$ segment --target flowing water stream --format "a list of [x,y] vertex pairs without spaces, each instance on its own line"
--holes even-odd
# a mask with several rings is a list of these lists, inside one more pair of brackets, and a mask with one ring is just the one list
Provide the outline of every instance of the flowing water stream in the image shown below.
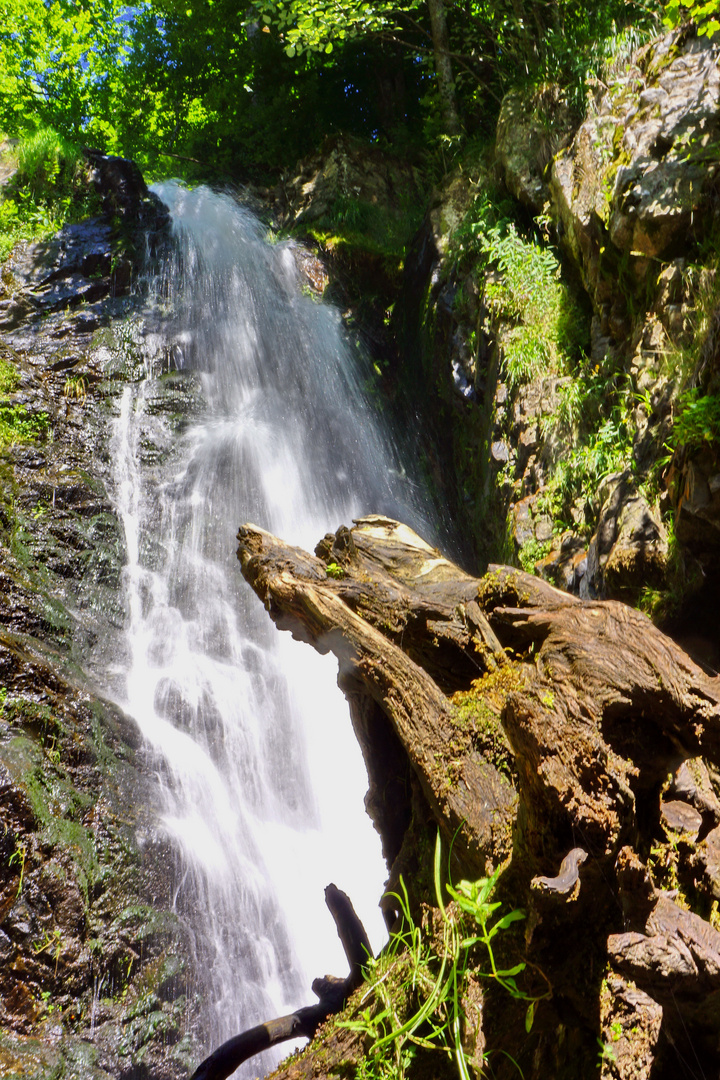
[[[323,900],[323,887],[331,880],[351,895],[377,949],[383,940],[377,907],[385,874],[378,840],[362,807],[367,780],[344,700],[335,685],[336,663],[277,631],[240,576],[235,554],[237,525],[248,520],[310,549],[324,533],[362,514],[381,511],[419,524],[411,493],[368,403],[337,312],[302,295],[291,246],[266,244],[260,223],[228,196],[166,184],[156,189],[173,213],[174,251],[151,286],[150,343],[165,362],[148,364],[146,377],[126,387],[112,438],[116,499],[126,533],[127,654],[119,696],[152,748],[165,826],[180,853],[176,906],[192,927],[203,1002],[203,1039],[208,1049],[246,1027],[312,1001],[311,979],[328,971],[343,976],[347,965]],[[194,402],[191,417],[179,427],[168,406],[178,385]],[[258,1075],[257,1058],[241,1075]]]

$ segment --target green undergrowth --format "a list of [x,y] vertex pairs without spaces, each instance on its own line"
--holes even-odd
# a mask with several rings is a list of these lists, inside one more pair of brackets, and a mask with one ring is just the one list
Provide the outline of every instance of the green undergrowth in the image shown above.
[[[542,428],[545,439],[552,439],[563,446],[563,453],[556,458],[537,508],[549,514],[559,529],[571,528],[581,532],[589,530],[599,507],[597,503],[599,488],[606,477],[629,470],[635,474],[636,468],[633,453],[635,430],[632,412],[634,402],[627,377],[612,368],[611,362],[592,367],[586,362],[580,366],[572,381],[560,388],[558,404],[554,412],[543,419]],[[581,510],[587,504],[592,512],[585,519]]]
[[31,413],[24,405],[15,403],[9,397],[17,388],[20,382],[20,376],[15,366],[9,361],[0,356],[0,449],[19,443],[35,442],[47,438],[50,428],[49,418],[46,412]]
[[546,374],[561,374],[571,371],[580,358],[587,343],[587,321],[585,314],[562,277],[561,261],[545,236],[546,222],[542,217],[530,225],[514,217],[517,211],[492,189],[477,197],[453,239],[454,249],[463,262],[470,264],[496,328],[502,355],[502,374],[511,389]]
[[356,250],[394,260],[398,262],[403,260],[410,240],[419,226],[423,216],[424,202],[417,196],[407,196],[396,211],[355,197],[337,195],[325,214],[308,229],[301,227],[302,232],[310,235],[327,250],[344,249],[348,251]]
[[0,261],[7,259],[17,242],[42,240],[53,234],[66,223],[82,220],[98,210],[99,202],[89,182],[88,169],[79,146],[66,140],[51,128],[41,128],[22,139],[12,148],[5,151],[5,156],[15,160],[17,164],[16,172],[0,190]]
[[522,544],[517,553],[517,558],[523,570],[528,573],[534,573],[536,564],[542,560],[549,554],[552,544],[552,540],[544,541],[539,541],[533,537]]
[[[410,915],[408,895],[402,880],[396,898],[401,914],[401,929],[392,934],[389,945],[378,958],[369,960],[366,969],[367,988],[353,1017],[339,1024],[365,1036],[367,1051],[357,1070],[358,1080],[402,1080],[412,1074],[414,1060],[429,1052],[439,1056],[433,1075],[456,1075],[465,1080],[484,1072],[490,1057],[479,1048],[482,986],[491,987],[525,1006],[525,1031],[531,1030],[537,1005],[544,995],[529,994],[518,981],[527,966],[522,962],[505,967],[499,958],[501,940],[526,914],[518,908],[500,916],[501,902],[493,898],[503,867],[488,877],[471,882],[463,880],[456,885],[442,882],[442,855],[439,835],[435,846],[434,875],[437,909],[418,922]],[[468,1005],[475,1000],[474,1016]]]

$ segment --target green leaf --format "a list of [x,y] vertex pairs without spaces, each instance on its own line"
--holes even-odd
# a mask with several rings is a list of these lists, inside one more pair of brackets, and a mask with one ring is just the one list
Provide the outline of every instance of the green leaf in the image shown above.
[[505,929],[514,922],[525,918],[525,912],[519,909],[517,909],[502,917],[502,918],[495,923],[490,932],[492,936],[497,932]]
[[509,969],[498,971],[498,976],[499,976],[509,981],[515,976],[525,970],[526,964],[522,962]]
[[332,42],[328,42],[326,46],[325,47],[325,53],[328,54],[332,53],[333,49],[333,45]]
[[536,1007],[537,1007],[537,1000],[532,1000],[527,1009],[525,1019],[525,1029],[528,1034],[531,1030],[533,1025]]
[[286,55],[290,58],[294,58],[296,54],[296,48],[292,45],[288,45],[285,49]]

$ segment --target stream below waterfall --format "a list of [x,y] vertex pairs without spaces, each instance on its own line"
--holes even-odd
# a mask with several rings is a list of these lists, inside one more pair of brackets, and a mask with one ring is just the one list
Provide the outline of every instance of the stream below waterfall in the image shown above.
[[[378,839],[362,805],[368,781],[343,698],[336,686],[336,662],[278,632],[241,577],[235,553],[237,526],[248,520],[310,550],[323,534],[366,513],[384,513],[424,528],[419,501],[365,395],[357,358],[346,343],[339,313],[303,294],[291,245],[266,243],[263,226],[231,197],[169,183],[155,189],[172,212],[173,246],[148,291],[145,376],[124,388],[112,438],[115,502],[124,526],[128,557],[124,572],[127,636],[124,655],[117,660],[116,698],[140,727],[151,752],[163,825],[178,852],[175,907],[192,932],[203,1044],[207,1051],[246,1027],[312,1002],[311,979],[328,971],[344,977],[347,965],[324,901],[323,887],[332,880],[350,895],[377,949],[384,941],[378,905],[386,873]],[[179,422],[172,414],[173,392],[179,384],[194,406]],[[282,1055],[250,1061],[237,1075],[255,1076]]]

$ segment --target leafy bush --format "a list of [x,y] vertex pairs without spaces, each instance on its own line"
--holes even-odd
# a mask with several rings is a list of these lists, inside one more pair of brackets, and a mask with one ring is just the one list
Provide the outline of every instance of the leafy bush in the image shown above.
[[534,573],[536,564],[546,557],[550,551],[552,544],[550,540],[541,542],[533,538],[524,543],[520,548],[518,552],[518,560],[523,570],[528,573]]
[[51,128],[42,128],[21,141],[18,148],[18,170],[16,176],[16,184],[27,189],[35,200],[45,201],[54,199],[60,191],[71,189],[76,181],[77,173],[82,161],[82,155],[79,147],[64,138]]
[[43,239],[58,230],[65,222],[80,220],[96,210],[98,205],[97,197],[90,187],[80,148],[69,142],[50,128],[43,128],[21,140],[17,148],[17,171],[3,190],[0,205],[0,260],[7,258],[15,244],[21,240]]
[[665,15],[663,21],[668,27],[675,27],[690,19],[694,22],[697,28],[698,35],[711,37],[720,30],[720,0],[667,0],[664,5]]
[[500,339],[503,351],[505,377],[511,388],[544,374],[566,370],[582,344],[585,332],[582,314],[560,277],[560,262],[552,249],[520,235],[511,222],[506,227],[492,226],[481,237],[481,245],[489,264],[497,267],[501,278],[488,284],[485,293],[486,302],[497,318],[510,326],[501,330]]
[[[340,1024],[372,1039],[361,1073],[363,1080],[403,1080],[419,1048],[440,1051],[455,1061],[461,1080],[470,1080],[471,1063],[463,1046],[464,1010],[463,1005],[471,969],[474,976],[496,984],[517,1000],[527,1002],[525,1029],[530,1032],[538,999],[520,989],[516,980],[526,967],[523,962],[506,969],[499,966],[494,950],[498,936],[526,914],[519,909],[495,918],[501,904],[492,897],[502,870],[475,882],[462,881],[455,887],[441,883],[441,849],[439,835],[435,851],[435,889],[441,924],[428,938],[410,915],[407,893],[401,878],[401,895],[395,894],[402,912],[404,928],[392,936],[389,946],[378,959],[370,959],[366,968],[367,990],[359,1006],[357,1017]],[[446,906],[442,893],[446,892],[454,903]]]
[[12,403],[7,396],[17,388],[20,378],[16,368],[0,356],[0,448],[19,443],[32,442],[47,436],[49,429],[49,419],[46,413],[31,414],[24,406]]
[[578,529],[578,524],[571,521],[570,510],[580,498],[593,504],[601,481],[607,476],[633,467],[633,426],[625,415],[624,406],[614,401],[614,385],[610,382],[606,401],[598,403],[596,399],[571,397],[577,412],[579,427],[575,435],[575,444],[556,464],[540,502],[541,508],[550,514],[556,521]]
[[692,389],[680,395],[678,400],[679,412],[674,422],[669,444],[674,447],[680,445],[697,448],[706,443],[720,443],[720,397],[712,394],[701,394],[700,389]]
[[7,401],[0,401],[0,447],[23,443],[33,442],[46,438],[49,431],[49,418],[45,412],[32,414],[23,405],[14,405]]
[[[486,188],[476,199],[453,237],[453,250],[459,261],[473,268],[478,278],[484,279],[484,299],[499,327],[499,339],[503,356],[503,375],[510,387],[514,388],[542,375],[572,370],[581,356],[588,339],[587,318],[561,278],[561,264],[553,248],[539,240],[540,230],[531,230],[525,236],[510,216],[518,210],[513,202],[493,189],[490,181]],[[537,223],[541,228],[545,222],[539,218]]]

